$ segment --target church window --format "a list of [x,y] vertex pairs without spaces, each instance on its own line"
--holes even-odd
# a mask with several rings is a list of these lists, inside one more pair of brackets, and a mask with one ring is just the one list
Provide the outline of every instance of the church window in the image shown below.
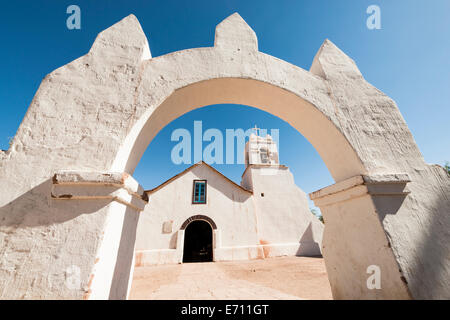
[[205,204],[206,202],[206,180],[194,180],[193,191],[193,203],[196,204]]

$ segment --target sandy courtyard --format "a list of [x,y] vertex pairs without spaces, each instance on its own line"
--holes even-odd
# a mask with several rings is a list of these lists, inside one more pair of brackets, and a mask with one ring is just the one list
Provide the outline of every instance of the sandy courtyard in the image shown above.
[[266,299],[332,299],[331,290],[327,277],[325,266],[322,258],[299,257],[280,257],[261,260],[223,262],[191,263],[172,265],[164,265],[145,267],[135,267],[130,295],[129,299],[165,299],[169,300],[188,299],[202,300],[211,299],[247,299],[251,300]]

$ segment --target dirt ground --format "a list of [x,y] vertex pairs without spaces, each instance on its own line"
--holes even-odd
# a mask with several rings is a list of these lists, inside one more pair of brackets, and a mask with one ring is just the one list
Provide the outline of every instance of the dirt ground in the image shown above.
[[250,300],[269,299],[332,299],[331,290],[327,277],[323,258],[299,257],[278,257],[261,260],[223,262],[189,263],[173,265],[164,265],[135,268],[130,295],[129,299],[165,299],[169,300],[192,299],[196,300],[219,299],[225,300],[230,299],[246,299]]

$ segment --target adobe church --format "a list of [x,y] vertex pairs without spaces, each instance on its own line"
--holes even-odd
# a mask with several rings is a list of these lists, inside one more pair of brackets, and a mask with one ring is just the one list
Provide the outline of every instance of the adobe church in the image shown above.
[[[365,80],[356,63],[329,40],[325,40],[312,62],[310,69],[306,70],[260,51],[256,34],[236,12],[217,25],[213,46],[183,50],[152,58],[147,38],[135,16],[130,15],[99,34],[87,54],[49,73],[42,82],[8,150],[0,153],[0,299],[126,299],[129,291],[134,251],[140,264],[181,262],[186,258],[192,260],[252,259],[285,254],[318,254],[324,228],[322,251],[334,299],[450,299],[450,189],[449,176],[444,168],[426,163],[396,103]],[[247,150],[248,162],[239,187],[205,164],[199,163],[147,194],[132,176],[141,156],[154,137],[165,125],[191,110],[219,103],[240,104],[258,108],[288,122],[308,140],[321,156],[335,182],[309,195],[321,210],[328,225],[325,229],[309,211],[305,194],[296,187],[288,169],[279,164],[274,147],[258,147],[271,143],[255,136],[251,137]],[[381,289],[374,290],[367,287],[367,267],[377,265],[382,272]],[[72,274],[71,270],[77,270],[79,285],[66,285]],[[137,246],[135,235],[138,223]]]
[[140,215],[137,229],[135,259],[135,266],[172,263],[258,259],[279,256],[314,256],[321,255],[321,247],[323,224],[310,211],[306,195],[294,182],[293,175],[286,166],[279,164],[277,147],[270,135],[262,137],[252,133],[245,147],[245,169],[242,175],[241,186],[235,183],[207,164],[202,161],[195,164],[148,192],[148,203]]

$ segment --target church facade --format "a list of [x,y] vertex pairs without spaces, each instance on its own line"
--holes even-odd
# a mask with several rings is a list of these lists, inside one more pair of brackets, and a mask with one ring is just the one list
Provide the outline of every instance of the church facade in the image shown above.
[[198,162],[152,190],[146,191],[149,202],[140,215],[136,237],[135,266],[158,264],[209,261],[223,261],[255,259],[286,255],[313,256],[321,255],[321,248],[323,225],[310,211],[305,193],[295,185],[292,174],[286,166],[279,164],[277,146],[270,136],[261,137],[252,133],[245,147],[245,167],[240,186],[204,162]]

